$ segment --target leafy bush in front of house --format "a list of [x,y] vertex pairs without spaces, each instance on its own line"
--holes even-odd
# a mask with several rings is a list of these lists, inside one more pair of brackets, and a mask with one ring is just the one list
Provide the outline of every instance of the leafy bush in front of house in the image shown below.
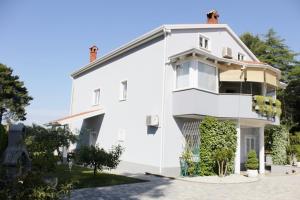
[[299,160],[300,162],[300,132],[293,132],[295,133],[290,133],[289,136],[289,147],[287,151],[288,156],[292,157],[290,159],[288,160],[292,160],[293,155],[294,156],[296,156],[298,162]]
[[188,176],[192,176],[196,174],[196,164],[193,159],[193,154],[191,150],[186,149],[182,154],[182,159],[185,161],[186,165],[186,169],[187,167],[186,171]]
[[78,163],[81,163],[86,165],[90,165],[92,166],[94,171],[94,175],[96,175],[97,171],[98,170],[102,171],[104,167],[109,167],[107,168],[112,169],[116,168],[120,161],[119,159],[123,151],[123,149],[119,144],[118,146],[114,146],[110,151],[107,151],[102,148],[100,148],[96,146],[83,146],[78,149],[75,156]]
[[[236,127],[234,123],[230,121],[219,121],[215,118],[211,117],[205,117],[201,123],[200,126],[200,171],[199,175],[203,176],[210,175],[214,175],[218,173],[217,161],[215,155],[217,151],[222,151],[222,149],[227,149],[234,154],[236,150],[237,143],[237,136]],[[232,157],[227,160],[227,172],[232,173],[234,169],[233,161]]]
[[247,160],[245,165],[247,169],[253,170],[258,169],[259,163],[259,161],[258,161],[256,152],[253,150],[249,151],[249,152],[247,156]]
[[289,133],[287,128],[283,125],[278,126],[274,125],[270,125],[265,127],[265,136],[266,134],[269,141],[267,141],[268,147],[269,147],[272,154],[272,160],[273,164],[277,165],[281,165],[286,164],[287,160],[287,153],[288,141]]

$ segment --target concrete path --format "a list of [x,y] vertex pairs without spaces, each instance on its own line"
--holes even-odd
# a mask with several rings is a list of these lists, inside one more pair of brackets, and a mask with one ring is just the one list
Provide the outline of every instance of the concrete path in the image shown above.
[[300,175],[291,175],[287,176],[268,176],[262,177],[259,181],[250,183],[226,184],[212,184],[192,182],[147,176],[145,177],[151,181],[140,183],[98,188],[92,188],[76,190],[72,192],[72,199],[75,200],[83,199],[94,200],[110,199],[114,200],[121,199],[131,199],[129,200],[143,199],[147,200],[149,199],[192,200],[196,199],[203,200],[268,200],[266,199],[275,200],[296,200],[300,199]]

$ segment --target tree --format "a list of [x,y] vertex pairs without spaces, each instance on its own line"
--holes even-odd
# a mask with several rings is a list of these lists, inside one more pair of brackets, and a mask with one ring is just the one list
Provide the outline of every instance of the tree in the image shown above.
[[60,159],[62,159],[62,154],[60,151],[60,147],[69,147],[71,143],[75,143],[77,140],[76,136],[72,134],[72,132],[67,128],[56,127],[51,128],[47,128],[37,125],[33,124],[32,126],[26,126],[26,137],[25,142],[27,146],[28,151],[33,162],[33,166],[41,170],[51,171],[55,169],[57,159],[55,158],[54,153],[55,149],[57,151]]
[[29,103],[33,98],[29,95],[27,90],[22,81],[20,81],[18,76],[14,75],[13,74],[13,70],[10,68],[0,63],[0,124],[2,124],[2,120],[4,119],[19,120],[26,120],[26,116],[25,107],[29,105]]
[[283,102],[283,107],[284,113],[283,111],[284,118],[286,121],[288,120],[292,121],[295,125],[294,129],[299,130],[300,128],[300,82],[300,78],[292,80],[291,80],[284,91],[282,91],[278,98]]
[[261,37],[257,35],[253,35],[250,33],[245,33],[240,36],[241,39],[246,45],[257,57],[261,62],[264,62],[272,66],[281,70],[282,72],[282,80],[286,82],[290,80],[289,76],[291,71],[295,68],[300,66],[300,62],[296,58],[298,54],[294,52],[285,44],[285,40],[279,37],[273,29],[269,29],[267,33]]
[[123,151],[122,147],[119,145],[114,147],[109,151],[108,152],[103,149],[96,146],[83,146],[79,149],[77,150],[76,155],[76,160],[80,163],[82,163],[86,165],[90,165],[93,167],[94,171],[94,175],[96,175],[97,171],[98,170],[102,171],[104,167],[109,167],[107,168],[112,169],[116,168],[120,161],[119,159]]
[[227,173],[229,163],[232,159],[234,155],[234,153],[232,149],[224,148],[219,148],[221,149],[217,149],[214,154],[214,157],[218,165],[218,175],[221,177],[225,176]]

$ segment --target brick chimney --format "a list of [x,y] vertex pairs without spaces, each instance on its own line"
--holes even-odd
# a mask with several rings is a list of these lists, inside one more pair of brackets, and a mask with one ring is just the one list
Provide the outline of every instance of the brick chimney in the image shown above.
[[211,11],[207,13],[207,24],[218,24],[218,20],[219,16],[218,12],[215,10],[211,10]]
[[98,50],[97,46],[94,45],[88,49],[90,49],[90,62],[94,62],[92,61],[96,60],[97,56],[97,52]]

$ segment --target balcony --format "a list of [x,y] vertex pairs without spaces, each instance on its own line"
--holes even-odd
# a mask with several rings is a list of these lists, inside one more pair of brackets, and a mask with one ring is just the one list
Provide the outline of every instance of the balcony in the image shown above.
[[239,118],[252,119],[265,120],[271,123],[278,123],[278,118],[269,118],[257,112],[253,108],[253,96],[250,94],[221,94],[209,92],[194,88],[189,89],[173,91],[173,116],[190,116],[195,115],[200,116],[204,116],[208,115],[223,118]]

